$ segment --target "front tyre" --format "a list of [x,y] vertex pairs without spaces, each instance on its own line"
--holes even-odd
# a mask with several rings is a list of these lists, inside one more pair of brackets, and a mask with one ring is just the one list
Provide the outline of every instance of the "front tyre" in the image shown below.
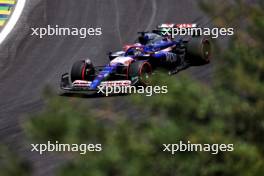
[[149,62],[143,61],[137,61],[135,62],[134,62],[130,65],[128,73],[129,73],[129,76],[132,81],[132,84],[134,79],[137,79],[136,85],[142,86],[146,86],[150,84],[151,82],[150,77],[151,79],[152,71],[152,67]]
[[94,67],[92,63],[89,59],[85,60],[82,60],[76,61],[73,65],[71,69],[70,75],[71,77],[71,81],[73,82],[77,80],[89,80],[89,79],[94,73],[95,72]]

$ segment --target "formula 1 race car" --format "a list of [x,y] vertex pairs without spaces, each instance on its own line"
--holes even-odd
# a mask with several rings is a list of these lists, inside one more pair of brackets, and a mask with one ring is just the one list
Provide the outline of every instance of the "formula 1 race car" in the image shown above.
[[[137,43],[130,45],[126,45],[122,51],[114,52],[109,54],[110,63],[105,66],[94,66],[90,59],[81,60],[74,63],[71,69],[70,73],[63,74],[61,80],[61,89],[71,92],[78,91],[95,91],[101,86],[124,86],[141,85],[145,86],[150,84],[150,77],[157,68],[165,68],[168,72],[169,76],[175,74],[182,70],[194,65],[202,65],[210,63],[211,49],[211,44],[209,39],[199,36],[192,36],[187,39],[181,36],[177,38],[172,38],[167,35],[163,35],[162,29],[168,25],[163,24],[151,32],[139,32],[139,35]],[[192,26],[190,25],[183,25],[175,24],[172,26]]]

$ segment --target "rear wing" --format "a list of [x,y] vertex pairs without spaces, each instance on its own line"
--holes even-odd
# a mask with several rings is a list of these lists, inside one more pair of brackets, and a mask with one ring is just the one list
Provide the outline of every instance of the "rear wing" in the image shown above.
[[195,28],[199,26],[195,23],[181,23],[175,24],[171,23],[173,24],[162,24],[157,27],[160,28]]
[[154,30],[154,32],[157,31],[162,35],[165,36],[169,36],[173,38],[174,38],[177,36],[182,36],[182,40],[186,38],[199,36],[201,35],[201,28],[199,28],[198,24],[194,23],[179,23],[173,24],[174,23],[170,24],[162,24],[157,27],[157,30]]

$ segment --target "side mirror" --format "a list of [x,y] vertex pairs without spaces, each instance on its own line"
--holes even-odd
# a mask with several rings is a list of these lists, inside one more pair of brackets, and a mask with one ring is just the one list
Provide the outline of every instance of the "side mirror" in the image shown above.
[[112,52],[111,51],[107,53],[108,56],[112,55]]

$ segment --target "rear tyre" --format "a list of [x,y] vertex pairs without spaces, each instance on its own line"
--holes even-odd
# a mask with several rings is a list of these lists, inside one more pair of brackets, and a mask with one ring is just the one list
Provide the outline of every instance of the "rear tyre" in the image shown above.
[[208,38],[200,37],[194,37],[188,42],[187,49],[187,56],[190,61],[193,65],[201,65],[209,63],[211,59],[211,55],[212,49],[210,40]]
[[95,72],[94,69],[93,65],[89,59],[85,60],[76,61],[73,65],[71,69],[71,81],[74,82],[76,80],[88,80],[94,73]]
[[135,78],[137,78],[137,83],[136,81],[135,85],[140,86],[146,86],[150,84],[151,82],[150,77],[151,79],[152,71],[152,67],[149,62],[143,61],[137,61],[133,63],[132,63],[129,68],[129,76],[132,81],[132,84]]

